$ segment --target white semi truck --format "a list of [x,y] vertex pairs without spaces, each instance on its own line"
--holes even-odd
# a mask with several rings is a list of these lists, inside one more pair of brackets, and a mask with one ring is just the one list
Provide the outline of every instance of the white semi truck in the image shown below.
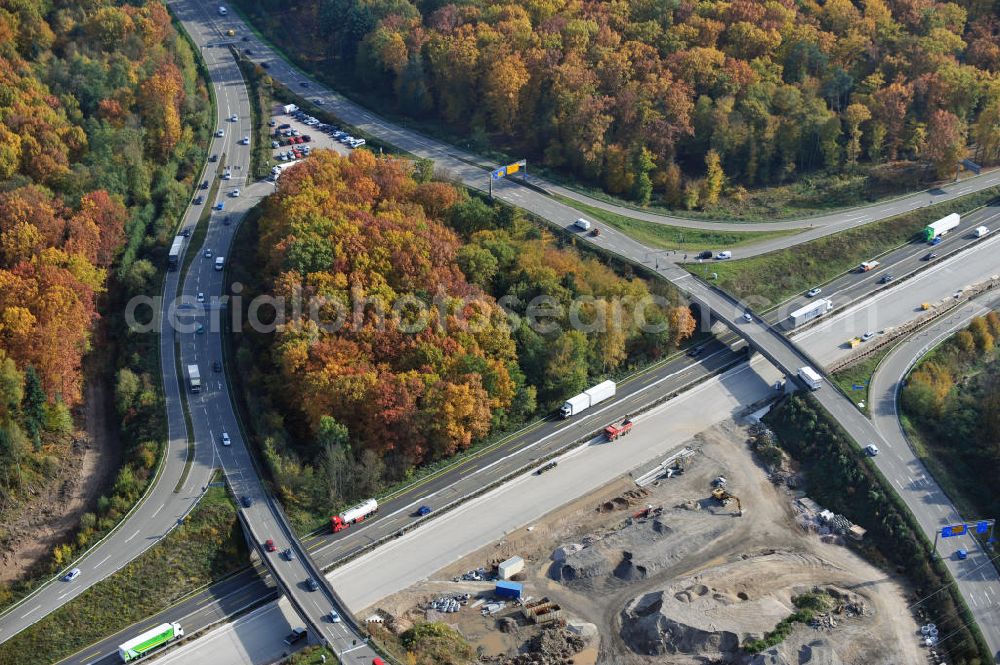
[[189,376],[190,388],[193,393],[199,393],[201,389],[201,384],[199,366],[196,364],[189,364],[187,368]]
[[612,397],[616,394],[616,385],[614,381],[609,380],[601,383],[567,400],[560,409],[560,414],[562,418],[567,418],[583,411],[600,402]]
[[805,366],[798,369],[798,377],[812,390],[818,390],[821,386],[824,378],[811,367]]
[[127,663],[143,657],[166,644],[184,636],[184,632],[179,623],[165,623],[150,629],[134,638],[120,645],[118,651],[121,662]]
[[789,326],[793,328],[797,327],[809,321],[817,318],[825,314],[833,309],[832,301],[825,299],[818,299],[790,313],[789,318]]

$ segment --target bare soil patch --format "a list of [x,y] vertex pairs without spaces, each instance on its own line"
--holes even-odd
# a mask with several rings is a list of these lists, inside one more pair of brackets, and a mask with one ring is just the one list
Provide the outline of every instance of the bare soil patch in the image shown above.
[[[378,604],[403,629],[420,620],[441,620],[453,625],[477,647],[483,660],[508,665],[527,663],[597,662],[620,665],[700,663],[874,665],[922,662],[917,623],[909,610],[901,583],[868,563],[843,544],[806,531],[794,521],[792,492],[771,483],[746,446],[746,430],[729,422],[705,432],[688,445],[697,449],[682,474],[641,490],[628,478],[621,478],[486,547],[407,590]],[[493,583],[464,581],[460,575],[478,567],[487,567],[516,553],[525,559],[524,596],[529,604],[545,597],[561,609],[559,628],[544,628],[525,618],[522,606],[509,603],[495,614],[484,617],[480,610],[492,600]],[[797,625],[783,645],[753,657],[736,651],[747,638],[760,637],[796,610],[791,597],[815,590],[836,594],[833,609],[814,626]],[[737,517],[735,501],[723,506],[711,496],[713,478],[725,475],[729,492],[740,497],[745,514]],[[426,607],[435,598],[467,593],[472,597],[458,612],[442,614]]]
[[[75,431],[64,449],[58,451],[58,465],[44,483],[30,489],[30,498],[5,506],[0,516],[0,521],[4,526],[4,537],[0,544],[0,582],[19,581],[36,573],[49,559],[55,546],[67,541],[77,528],[84,512],[93,511],[102,492],[111,485],[119,467],[122,453],[119,432],[115,419],[110,377],[107,368],[112,366],[103,345],[95,338],[94,349],[84,360],[85,398],[83,405],[74,413],[74,421],[85,429]],[[100,335],[103,328],[99,327],[96,334]]]

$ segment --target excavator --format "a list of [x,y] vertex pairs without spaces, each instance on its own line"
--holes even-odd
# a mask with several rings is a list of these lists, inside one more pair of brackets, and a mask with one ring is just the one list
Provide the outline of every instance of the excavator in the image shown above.
[[736,516],[743,516],[743,512],[741,500],[736,496],[730,493],[722,487],[718,487],[712,490],[712,497],[718,501],[721,505],[726,506],[731,500],[735,500],[737,509]]

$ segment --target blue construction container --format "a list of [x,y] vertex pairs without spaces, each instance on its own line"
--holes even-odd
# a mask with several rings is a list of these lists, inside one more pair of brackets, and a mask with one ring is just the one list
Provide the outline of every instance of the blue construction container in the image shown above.
[[523,589],[523,584],[518,582],[506,581],[498,581],[496,584],[495,595],[502,598],[518,599],[521,597]]

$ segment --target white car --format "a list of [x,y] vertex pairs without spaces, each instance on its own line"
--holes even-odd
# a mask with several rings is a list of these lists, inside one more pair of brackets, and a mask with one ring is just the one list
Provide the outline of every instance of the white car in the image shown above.
[[360,139],[355,139],[352,145],[353,148],[357,148],[365,145],[366,144],[366,140],[362,138]]
[[748,323],[753,321],[753,319],[752,315],[749,311],[745,311],[743,315],[743,320]]
[[205,298],[204,293],[200,292],[197,293],[197,298],[196,298],[198,303],[203,303],[205,302]]
[[76,578],[80,576],[82,571],[78,568],[73,568],[75,569],[70,570],[67,574],[62,577],[63,581],[68,582],[73,582]]
[[872,443],[865,447],[865,451],[868,455],[873,457],[878,455],[880,451],[876,445]]
[[230,121],[232,122],[236,122],[238,121],[238,117],[236,114],[232,114],[230,117]]
[[726,260],[732,257],[732,251],[722,251],[717,254],[716,257],[717,260]]
[[236,189],[232,190],[231,195],[231,196],[235,198],[240,196],[240,189]]
[[868,341],[871,339],[875,336],[875,332],[871,331],[866,331],[861,337],[862,341]]
[[224,137],[224,129],[221,129],[221,128],[217,130],[215,134],[216,137]]
[[224,174],[223,179],[226,180],[230,180],[232,177],[231,172],[227,169]]
[[329,613],[329,618],[332,623],[340,623],[341,619],[340,615],[334,610],[331,610],[330,615]]
[[231,441],[229,436],[227,432],[222,432],[221,439],[221,441],[222,445],[227,447],[231,445]]
[[249,136],[245,136],[241,139],[241,143],[244,145],[248,145],[250,144],[250,140]]
[[806,296],[811,298],[816,296],[820,294],[821,292],[821,288],[817,287],[812,289],[811,289],[807,292]]

